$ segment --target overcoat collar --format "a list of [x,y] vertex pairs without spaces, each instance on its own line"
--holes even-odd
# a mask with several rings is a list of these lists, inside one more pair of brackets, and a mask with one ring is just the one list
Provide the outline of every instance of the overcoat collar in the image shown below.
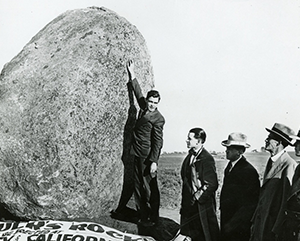
[[245,164],[246,158],[242,155],[235,164],[235,166],[234,164],[232,168],[228,173],[228,174],[223,177],[225,178],[232,177],[236,175],[238,172],[239,174],[239,169]]
[[263,181],[263,185],[269,181],[271,179],[279,172],[283,170],[288,164],[289,163],[285,160],[288,158],[288,155],[285,151],[274,163],[272,167],[265,177]]
[[197,162],[201,161],[201,159],[203,156],[204,155],[205,155],[206,150],[203,145],[202,148],[198,151],[200,152],[196,154],[198,155],[196,155],[194,163]]
[[[191,158],[192,159],[190,163],[191,164],[192,163],[196,163],[194,162],[199,161],[199,157],[204,148],[203,144],[197,151],[195,155],[191,155],[190,159]],[[189,150],[189,154],[192,154],[190,152]]]
[[300,168],[299,163],[297,168],[296,168],[293,180],[293,183],[291,191],[288,199],[289,199],[293,196],[300,192]]
[[[206,155],[207,152],[205,148],[203,147],[205,146],[203,146],[200,152],[199,152],[195,158],[195,159],[193,163],[195,163],[201,161],[202,157],[205,155]],[[188,154],[185,159],[187,165],[189,166],[191,164],[190,162],[192,155],[193,154],[189,153]]]
[[241,164],[247,159],[242,155],[233,166],[230,172],[231,173],[236,169],[234,168],[241,166],[239,165],[243,165]]
[[289,199],[293,196],[300,192],[300,178],[297,178],[299,179],[294,182],[296,183],[293,183],[292,187],[291,192],[288,199]]

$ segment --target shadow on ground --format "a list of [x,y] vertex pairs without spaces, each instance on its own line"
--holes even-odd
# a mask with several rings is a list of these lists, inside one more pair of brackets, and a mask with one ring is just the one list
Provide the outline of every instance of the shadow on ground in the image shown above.
[[160,241],[169,241],[173,239],[177,233],[179,229],[179,224],[177,223],[173,220],[168,218],[162,217],[160,217],[158,222],[155,226],[149,227],[144,227],[140,225],[138,225],[138,234],[146,236],[150,236],[154,238],[155,240]]
[[23,219],[21,218],[16,216],[8,211],[5,206],[5,204],[0,203],[0,220],[3,221],[18,221],[16,222],[23,221],[29,221],[25,219]]
[[177,233],[179,229],[179,224],[173,220],[165,217],[160,217],[157,224],[153,226],[149,227],[145,227],[137,223],[138,220],[137,213],[135,210],[127,207],[122,214],[111,212],[111,217],[116,220],[132,223],[137,225],[138,233],[139,235],[150,236],[154,238],[155,240],[160,241],[168,241],[173,239]]

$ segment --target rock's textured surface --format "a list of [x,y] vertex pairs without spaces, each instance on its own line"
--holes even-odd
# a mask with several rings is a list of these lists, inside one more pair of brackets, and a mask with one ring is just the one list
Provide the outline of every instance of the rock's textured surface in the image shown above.
[[[121,190],[123,172],[122,155],[127,158],[133,120],[128,121],[130,102],[126,83],[128,79],[125,64],[127,60],[132,59],[136,62],[137,75],[144,93],[153,86],[153,74],[150,57],[144,39],[135,26],[113,12],[104,8],[91,8],[69,11],[61,15],[52,21],[33,38],[14,59],[3,67],[0,79],[0,202],[15,216],[28,219],[56,219],[73,220],[86,218],[99,221],[99,217],[117,203]],[[123,137],[125,123],[130,124]]]

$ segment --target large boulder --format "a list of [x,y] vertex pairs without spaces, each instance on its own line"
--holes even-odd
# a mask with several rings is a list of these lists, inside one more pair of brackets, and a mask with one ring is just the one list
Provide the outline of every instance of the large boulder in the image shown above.
[[116,205],[121,192],[123,179],[123,163],[128,154],[135,117],[136,109],[126,84],[128,80],[125,62],[132,58],[136,64],[137,77],[144,93],[153,86],[153,74],[150,57],[143,37],[136,27],[123,18],[108,9],[93,7],[91,8],[68,11],[54,19],[35,36],[31,40],[16,57],[3,67],[0,78],[0,203],[11,215],[23,219],[50,219],[71,220],[84,219],[101,221],[99,217]]

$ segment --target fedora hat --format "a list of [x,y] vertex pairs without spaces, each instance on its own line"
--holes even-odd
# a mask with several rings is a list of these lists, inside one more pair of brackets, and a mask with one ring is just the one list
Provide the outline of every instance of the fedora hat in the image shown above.
[[300,140],[300,130],[299,130],[297,135],[290,135],[290,138],[294,139],[295,141]]
[[293,130],[287,126],[279,123],[275,123],[272,128],[272,129],[265,128],[267,131],[275,135],[281,139],[281,140],[286,141],[289,145],[293,146],[295,142],[295,138],[294,140],[291,136],[295,136],[295,134]]
[[237,132],[233,132],[235,133],[231,133],[228,137],[228,139],[221,142],[222,145],[227,147],[230,146],[234,145],[237,146],[242,146],[248,148],[250,147],[250,144],[247,143],[247,136],[245,134]]

